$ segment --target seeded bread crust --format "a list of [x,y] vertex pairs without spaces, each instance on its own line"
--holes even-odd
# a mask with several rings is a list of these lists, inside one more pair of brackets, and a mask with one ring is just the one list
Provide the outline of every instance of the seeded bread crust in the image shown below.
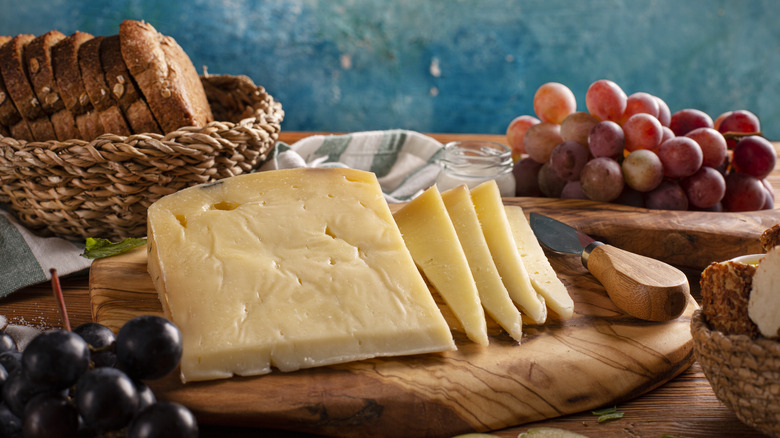
[[130,134],[130,129],[116,101],[109,90],[100,61],[100,47],[105,37],[98,36],[82,44],[78,53],[78,60],[82,78],[88,96],[93,106],[100,116],[100,120],[106,133],[110,133],[125,136]]
[[763,248],[766,253],[776,246],[780,246],[780,224],[776,224],[763,232],[760,238],[761,243]]
[[92,140],[105,132],[100,119],[99,113],[94,109],[84,86],[78,61],[78,52],[82,45],[94,37],[90,34],[77,31],[55,45],[52,49],[52,59],[55,78],[60,91],[60,96],[65,106],[75,117],[75,124],[81,138],[88,141]]
[[[0,76],[0,125],[4,126],[7,130],[21,119],[21,116],[18,112],[6,88],[1,73]],[[0,48],[7,43],[11,41],[12,37],[6,36],[0,36]]]
[[117,102],[133,132],[138,133],[161,133],[161,129],[152,114],[146,102],[140,94],[130,74],[125,65],[121,52],[119,35],[113,35],[103,39],[100,45],[100,59],[105,75],[105,79],[111,94]]
[[57,138],[55,132],[48,117],[43,110],[39,101],[28,78],[24,63],[24,52],[28,44],[35,39],[35,35],[21,34],[14,37],[0,48],[0,69],[6,89],[21,116],[28,121],[33,138],[25,139],[43,141]]
[[27,68],[28,76],[41,107],[49,117],[58,140],[66,140],[80,137],[73,115],[64,105],[55,77],[52,60],[52,47],[67,37],[55,29],[34,39],[27,47],[24,53],[24,61]]
[[149,23],[125,19],[120,25],[121,52],[128,70],[135,80],[142,94],[163,131],[167,133],[186,126],[203,126],[214,119],[200,79],[189,57],[173,38],[161,34]]

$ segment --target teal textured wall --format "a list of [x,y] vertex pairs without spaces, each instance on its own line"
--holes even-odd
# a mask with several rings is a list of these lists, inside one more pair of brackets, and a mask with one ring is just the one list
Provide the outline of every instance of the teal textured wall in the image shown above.
[[186,1],[117,0],[109,2],[89,0],[1,0],[0,34],[42,33],[55,28],[67,34],[77,29],[99,35],[115,34],[122,19],[144,19],[179,41],[199,69],[205,65],[210,73],[247,74],[283,103],[286,113],[283,130],[358,131],[372,129],[402,128],[428,132],[502,133],[515,115],[531,113],[533,93],[543,82],[556,81],[568,85],[576,95],[579,109],[585,109],[584,96],[589,84],[602,77],[616,81],[628,94],[643,90],[665,99],[673,111],[693,106],[715,117],[723,111],[746,108],[758,114],[767,137],[780,140],[780,5],[776,0],[516,0],[286,0],[266,1],[232,0]]

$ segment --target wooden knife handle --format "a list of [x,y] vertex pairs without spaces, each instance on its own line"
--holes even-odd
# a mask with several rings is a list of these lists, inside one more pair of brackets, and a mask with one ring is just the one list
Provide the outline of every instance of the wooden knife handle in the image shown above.
[[684,273],[672,266],[660,261],[623,250],[606,244],[593,247],[587,256],[586,265],[588,269],[601,283],[616,306],[628,314],[640,319],[651,321],[668,321],[681,315],[687,304],[690,291],[688,280]]

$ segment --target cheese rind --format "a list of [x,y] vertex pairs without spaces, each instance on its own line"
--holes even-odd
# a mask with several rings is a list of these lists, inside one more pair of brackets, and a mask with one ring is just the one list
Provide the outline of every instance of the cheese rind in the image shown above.
[[273,367],[286,371],[375,357],[446,351],[456,349],[449,328],[406,248],[374,174],[351,169],[293,169],[253,173],[224,179],[215,183],[185,189],[156,201],[148,210],[149,270],[166,314],[182,331],[184,345],[180,375],[184,382],[269,373]]
[[513,338],[519,342],[522,338],[522,318],[520,312],[512,301],[502,281],[492,257],[483,233],[467,185],[461,185],[440,193],[456,231],[476,285],[482,305],[487,313]]
[[490,180],[471,189],[471,195],[485,238],[502,279],[513,301],[519,305],[524,312],[534,323],[541,324],[545,322],[547,315],[547,310],[543,298],[534,289],[519,252],[515,244],[498,187],[494,180]]
[[393,214],[394,218],[413,259],[461,323],[469,339],[481,345],[488,345],[487,328],[485,316],[474,279],[456,231],[436,186],[434,185]]
[[532,285],[536,291],[544,297],[546,305],[563,319],[568,319],[572,317],[574,310],[574,303],[566,287],[558,277],[552,267],[527,220],[521,207],[517,206],[505,206],[506,215],[509,222],[514,240],[530,278]]

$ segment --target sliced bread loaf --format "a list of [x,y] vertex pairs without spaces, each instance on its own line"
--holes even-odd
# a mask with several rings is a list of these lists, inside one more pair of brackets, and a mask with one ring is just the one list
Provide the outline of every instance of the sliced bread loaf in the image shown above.
[[56,82],[59,88],[60,96],[65,106],[75,117],[76,126],[82,139],[91,140],[105,132],[100,119],[99,113],[95,111],[85,89],[80,70],[78,59],[78,53],[81,46],[94,37],[90,34],[78,31],[58,42],[52,49],[52,62]]
[[37,37],[29,43],[24,53],[24,60],[29,78],[36,96],[43,110],[49,117],[58,140],[66,140],[80,137],[73,114],[65,106],[60,94],[59,88],[55,79],[52,60],[52,47],[67,37],[57,30],[53,30]]
[[[0,125],[4,126],[7,130],[21,119],[21,117],[16,108],[6,88],[1,73],[0,76]],[[0,47],[11,41],[12,37],[6,36],[0,36]]]
[[127,69],[121,54],[119,34],[104,38],[100,45],[100,59],[105,75],[105,79],[111,94],[118,103],[133,133],[161,133],[161,129],[152,114],[145,100],[139,93],[133,79]]
[[200,79],[189,57],[173,38],[161,34],[149,23],[125,19],[120,25],[120,36],[121,50],[124,61],[163,132],[167,133],[186,126],[203,126],[214,119]]
[[0,71],[2,75],[6,90],[12,99],[21,116],[28,121],[33,138],[28,140],[37,140],[41,141],[55,139],[56,135],[49,119],[43,110],[30,82],[24,64],[24,52],[28,44],[35,39],[35,35],[21,34],[14,37],[0,48]]
[[100,120],[106,133],[110,133],[125,136],[130,134],[130,129],[116,101],[109,90],[100,61],[100,46],[105,38],[101,36],[97,36],[81,45],[78,52],[78,61],[84,86],[91,103],[100,116]]

